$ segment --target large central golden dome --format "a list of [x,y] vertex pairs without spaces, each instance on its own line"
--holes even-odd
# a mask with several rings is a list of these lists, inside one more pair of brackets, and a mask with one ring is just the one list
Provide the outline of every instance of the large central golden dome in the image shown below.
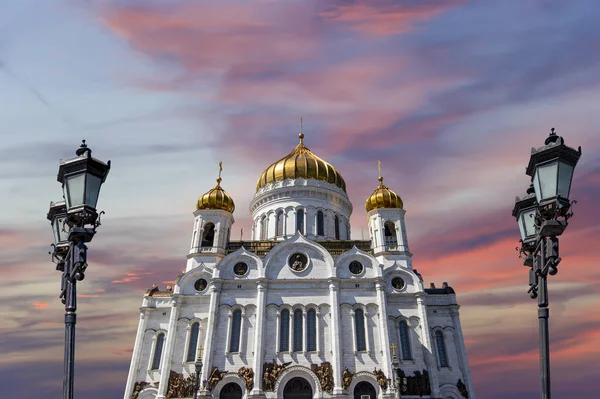
[[303,143],[304,134],[300,133],[299,136],[300,141],[293,151],[283,158],[272,164],[263,172],[258,180],[256,187],[257,191],[269,184],[278,181],[282,181],[286,179],[295,179],[299,178],[310,179],[316,179],[325,181],[335,185],[346,192],[346,187],[345,182],[338,170],[332,165],[313,154]]

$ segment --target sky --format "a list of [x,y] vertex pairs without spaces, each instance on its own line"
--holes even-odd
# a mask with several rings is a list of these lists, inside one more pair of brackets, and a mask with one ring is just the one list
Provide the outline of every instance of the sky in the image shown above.
[[7,398],[58,398],[62,393],[63,307],[59,299],[60,277],[48,255],[53,238],[46,215],[50,201],[62,198],[56,176],[59,160],[71,157],[84,138],[97,158],[113,161],[97,207],[107,212],[88,252],[89,267],[79,291],[75,381],[77,398],[116,398],[123,395],[143,294],[154,282],[164,289],[185,267],[197,198],[215,185],[219,161],[223,161],[223,186],[237,204],[232,240],[250,232],[249,206],[260,172],[296,146],[301,116],[306,146],[341,170],[355,209],[351,218],[353,239],[361,239],[366,227],[364,201],[377,185],[377,160],[381,160],[385,183],[403,198],[414,267],[423,275],[426,284],[447,282],[456,290],[475,393],[479,399],[530,398],[539,395],[539,369],[536,302],[527,297],[527,273],[515,250],[520,235],[511,213],[516,195],[523,195],[530,182],[524,172],[532,147],[540,147],[553,126],[571,148],[581,146],[583,154],[575,172],[570,198],[578,199],[568,228],[562,237],[560,273],[550,278],[551,375],[554,399],[595,396],[599,390],[600,324],[600,272],[597,266],[600,235],[600,116],[600,5],[597,1],[493,0],[256,0],[238,1],[168,0],[3,0],[0,6],[0,296],[0,383]]

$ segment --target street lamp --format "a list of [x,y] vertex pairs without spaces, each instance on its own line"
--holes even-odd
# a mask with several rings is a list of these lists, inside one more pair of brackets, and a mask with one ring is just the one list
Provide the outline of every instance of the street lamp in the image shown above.
[[62,183],[64,201],[51,202],[47,217],[52,226],[54,237],[52,260],[56,265],[56,269],[62,272],[60,299],[65,306],[65,341],[64,364],[63,399],[73,399],[74,365],[76,310],[76,282],[83,280],[85,276],[87,251],[86,243],[91,241],[100,223],[100,214],[95,211],[101,185],[105,180],[110,168],[110,160],[106,163],[91,157],[91,151],[83,141],[76,153],[77,156],[60,162],[57,180]]
[[532,148],[529,162],[525,173],[531,177],[531,185],[525,197],[516,199],[512,214],[517,220],[521,235],[521,253],[525,254],[524,266],[529,267],[529,292],[531,299],[538,299],[538,311],[541,379],[541,399],[550,399],[551,395],[549,351],[549,345],[547,276],[556,274],[560,263],[558,238],[567,227],[569,218],[573,216],[571,208],[574,201],[570,202],[569,195],[574,169],[581,155],[581,147],[576,150],[565,145],[562,137],[558,136],[552,127],[550,136],[545,140],[545,145],[539,148]]

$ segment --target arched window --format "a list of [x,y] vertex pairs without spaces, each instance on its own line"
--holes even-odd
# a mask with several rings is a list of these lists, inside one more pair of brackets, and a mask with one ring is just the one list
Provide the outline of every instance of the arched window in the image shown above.
[[339,221],[339,217],[336,215],[334,218],[335,237],[336,241],[340,239],[340,230]]
[[402,357],[403,360],[411,360],[412,358],[410,346],[408,325],[406,321],[402,320],[399,324],[400,339],[401,343]]
[[303,347],[303,317],[302,310],[298,309],[294,313],[294,318],[293,322],[294,326],[293,337],[293,351],[302,351]]
[[199,324],[200,323],[196,322],[192,324],[190,332],[189,339],[187,357],[186,361],[190,362],[195,360],[197,348],[199,332]]
[[364,313],[362,309],[355,309],[355,320],[356,342],[356,351],[366,351],[366,347]]
[[261,218],[260,229],[260,239],[262,240],[266,240],[267,236],[268,220],[266,216],[264,216]]
[[307,351],[317,351],[316,344],[317,335],[316,326],[316,311],[313,309],[309,309],[307,312]]
[[284,222],[283,211],[278,211],[276,217],[276,236],[279,237],[284,235]]
[[290,317],[289,310],[285,309],[280,312],[280,334],[279,351],[284,352],[289,350],[289,327]]
[[159,333],[156,338],[154,353],[153,358],[151,370],[156,370],[160,368],[161,357],[164,343],[164,333]]
[[215,229],[215,225],[212,223],[207,223],[204,228],[202,240],[201,247],[213,247],[214,243]]
[[446,349],[444,339],[443,333],[441,330],[437,330],[435,333],[436,342],[439,361],[440,367],[448,367],[448,361]]
[[394,247],[389,249],[395,249],[397,246],[397,242],[396,231],[394,223],[391,221],[386,221],[384,224],[384,228],[385,242],[386,246],[392,247]]
[[304,211],[303,209],[299,209],[297,210],[296,219],[296,230],[303,234],[305,234],[304,231]]
[[324,236],[324,216],[323,212],[319,210],[317,213],[317,219],[316,217],[317,224],[316,222],[317,228],[317,235],[320,236]]
[[239,352],[241,321],[241,311],[242,310],[238,309],[233,312],[232,318],[232,322],[230,342],[230,352]]

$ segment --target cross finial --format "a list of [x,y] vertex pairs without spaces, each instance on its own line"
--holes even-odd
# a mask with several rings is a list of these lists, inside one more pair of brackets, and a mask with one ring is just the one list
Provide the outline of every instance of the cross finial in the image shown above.
[[392,349],[392,355],[395,356],[396,356],[396,347],[395,343],[391,343],[393,344],[389,347]]
[[300,121],[300,131],[299,136],[300,144],[303,144],[303,141],[304,135],[302,130],[303,126],[303,120],[301,116]]
[[551,133],[552,137],[554,135],[556,135],[554,126],[552,129],[551,127]]
[[219,169],[217,181],[220,185],[221,180],[222,181],[221,177],[222,167],[222,161],[220,161],[219,164]]
[[203,346],[200,346],[198,350],[198,354],[197,356],[200,360],[202,357]]
[[383,180],[383,178],[381,172],[381,162],[382,161],[378,160],[378,175],[379,175],[378,179],[381,184]]
[[243,241],[243,228],[241,228],[240,239],[240,241]]

